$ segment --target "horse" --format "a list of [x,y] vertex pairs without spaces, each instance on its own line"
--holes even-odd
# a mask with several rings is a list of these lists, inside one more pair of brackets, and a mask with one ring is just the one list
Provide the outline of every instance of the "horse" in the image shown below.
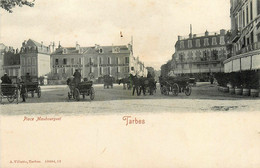
[[141,91],[143,91],[143,95],[147,94],[146,93],[146,90],[148,90],[149,94],[152,95],[153,95],[153,94],[156,90],[156,83],[157,83],[154,79],[154,78],[141,77],[140,80],[139,78],[141,84],[139,85],[141,85],[139,93],[141,94]]
[[131,88],[131,83],[129,78],[123,78],[119,80],[118,81],[119,86],[122,82],[123,84],[123,89],[126,90],[126,87],[129,91]]

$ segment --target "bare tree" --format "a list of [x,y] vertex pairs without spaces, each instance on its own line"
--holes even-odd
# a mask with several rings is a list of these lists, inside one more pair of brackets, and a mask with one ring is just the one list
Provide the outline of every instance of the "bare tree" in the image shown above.
[[25,5],[28,6],[33,7],[34,5],[34,0],[29,1],[27,0],[0,0],[0,7],[6,10],[10,13],[14,12],[11,10],[16,6],[17,6],[21,7]]

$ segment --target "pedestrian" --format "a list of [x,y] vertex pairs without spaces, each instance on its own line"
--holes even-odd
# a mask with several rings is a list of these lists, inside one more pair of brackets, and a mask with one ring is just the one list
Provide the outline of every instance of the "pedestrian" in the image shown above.
[[79,71],[78,70],[77,68],[74,74],[73,75],[75,80],[75,84],[77,87],[80,82],[81,80],[81,75]]
[[21,82],[21,90],[20,94],[23,100],[22,102],[26,102],[26,87],[24,82]]
[[2,84],[12,84],[12,82],[8,75],[7,74],[6,72],[4,75],[4,76],[1,77]]
[[31,73],[26,73],[25,80],[27,82],[31,82],[32,80],[30,74]]

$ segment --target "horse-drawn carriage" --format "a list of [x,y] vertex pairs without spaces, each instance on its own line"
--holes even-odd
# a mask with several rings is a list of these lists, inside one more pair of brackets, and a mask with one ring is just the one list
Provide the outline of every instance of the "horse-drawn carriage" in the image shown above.
[[27,98],[29,93],[31,94],[31,97],[34,97],[34,94],[37,94],[37,97],[40,98],[41,96],[41,88],[40,86],[38,77],[30,77],[30,79],[26,79],[26,77],[22,77],[23,81],[25,81],[24,83],[26,92],[25,95],[26,99]]
[[19,85],[17,84],[1,84],[1,86],[0,101],[1,103],[3,98],[7,98],[7,99],[11,104],[15,99],[17,104],[18,102],[19,94],[18,89],[19,91]]
[[189,83],[190,79],[186,77],[172,77],[168,76],[170,77],[161,77],[159,78],[160,82],[160,86],[161,94],[168,95],[169,95],[170,91],[173,95],[177,96],[179,93],[183,92],[188,96],[190,96],[192,90],[190,85]]
[[92,88],[93,82],[91,81],[83,81],[85,82],[80,82],[77,86],[75,82],[72,82],[68,83],[70,90],[70,92],[68,92],[68,97],[69,99],[73,98],[78,101],[80,100],[80,95],[84,96],[83,97],[84,100],[85,98],[85,96],[90,96],[90,100],[93,100],[95,96],[95,92],[93,86]]
[[113,88],[113,84],[114,78],[109,75],[104,75],[104,89],[107,88],[109,88],[109,85],[112,89]]

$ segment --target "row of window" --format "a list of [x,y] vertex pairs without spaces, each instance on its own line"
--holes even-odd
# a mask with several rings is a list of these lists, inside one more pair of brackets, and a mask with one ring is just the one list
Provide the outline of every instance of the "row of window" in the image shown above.
[[[253,2],[251,1],[245,5],[241,10],[242,11],[239,11],[235,17],[235,29],[237,29],[243,27],[243,28],[249,24],[253,19],[254,17],[253,6]],[[260,0],[257,0],[257,4],[255,5],[257,5],[256,10],[257,8],[257,15],[259,15],[260,13]]]
[[8,76],[19,76],[19,69],[6,69],[5,72],[6,72]]
[[[189,69],[196,67],[198,69],[209,68],[209,65],[202,65],[198,64],[194,65],[190,64],[186,64],[186,66],[183,64],[178,64],[177,66],[176,64],[176,69],[180,68],[184,69],[185,68],[191,68]],[[212,64],[211,68],[212,67],[216,67],[219,65],[217,64]]]
[[21,65],[24,65],[22,66],[27,65],[36,65],[36,57],[29,57],[25,58],[21,58]]
[[[66,68],[65,70],[65,68],[60,68],[58,72],[58,68],[54,68],[54,73],[64,73],[70,73],[71,75],[75,72],[75,68],[70,68],[70,69]],[[99,67],[98,70],[99,75],[103,75],[104,71],[104,67]],[[108,75],[111,75],[112,69],[111,67],[106,67],[106,71]],[[124,67],[123,70],[124,73],[129,73],[130,71],[129,67]],[[95,69],[94,67],[90,67],[89,72],[92,73],[93,73]],[[120,67],[116,67],[116,73],[120,73],[121,71],[120,72]],[[29,68],[28,71],[26,72],[30,72],[29,70],[30,70]],[[67,69],[67,72],[66,71],[66,69]]]
[[28,68],[22,67],[21,69],[21,73],[23,76],[27,74],[25,73],[29,73],[33,76],[37,76],[36,71],[36,67],[26,67]]
[[[195,43],[195,47],[201,47],[201,39],[196,39]],[[203,46],[207,46],[211,45],[209,43],[209,38],[204,38],[204,41]],[[212,40],[211,46],[212,45],[218,45],[217,41],[217,37],[213,37]],[[222,45],[225,45],[225,41],[224,36],[221,36],[220,39],[220,43],[218,44]],[[193,46],[193,40],[188,40],[188,48],[192,48]],[[186,41],[181,41],[180,44],[180,48],[183,49],[185,48],[184,42]]]
[[[68,63],[68,59],[66,58],[62,59],[55,59],[54,61],[54,65],[61,65],[59,64],[67,65]],[[70,59],[70,64],[82,64],[82,58],[77,58],[79,59],[73,58]],[[125,64],[129,64],[129,57],[125,57],[125,61],[124,59]],[[109,56],[107,59],[107,63],[110,64],[111,64],[111,59]],[[93,63],[94,61],[94,59],[90,58],[88,60],[89,63]],[[120,60],[117,56],[116,59],[116,64],[119,64],[120,63],[119,59]],[[99,60],[99,64],[102,64],[102,59],[104,59],[100,57]]]

